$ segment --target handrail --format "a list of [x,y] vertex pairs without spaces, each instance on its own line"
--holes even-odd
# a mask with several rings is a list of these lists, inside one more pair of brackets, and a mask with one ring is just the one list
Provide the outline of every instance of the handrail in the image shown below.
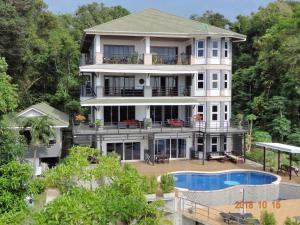
[[155,64],[159,64],[180,65],[189,65],[190,63],[190,55],[185,54],[175,55],[160,54],[152,53],[152,63]]
[[122,86],[124,87],[104,87],[104,96],[120,96],[131,97],[129,96],[138,97],[143,97],[144,95],[144,88],[138,89],[134,87],[126,87]]
[[80,92],[82,97],[95,97],[96,95],[96,93],[93,87],[94,86],[82,85],[81,86],[81,90]]
[[228,132],[230,128],[235,128],[241,130],[248,130],[248,127],[246,123],[234,123],[231,121],[221,121],[209,122],[203,121],[199,121],[197,122],[200,130],[206,132],[207,130],[212,131],[226,131]]
[[[190,216],[195,220],[197,220],[200,222],[213,222],[211,221],[217,222],[214,224],[219,224],[219,220],[224,221],[224,218],[220,215],[221,213],[228,214],[218,209],[213,208],[213,207],[202,204],[195,201],[190,200],[183,197],[176,197],[178,198],[180,202],[179,206],[179,210],[183,215]],[[237,223],[238,224],[245,224],[245,222],[246,218],[243,218],[232,215],[230,215],[230,218],[233,218]]]
[[191,94],[191,87],[187,87],[183,86],[181,87],[152,87],[152,95],[153,97],[158,96],[190,96]]
[[104,55],[103,60],[103,64],[144,64],[144,54],[137,54],[133,53],[128,55],[126,54],[113,54],[109,56]]

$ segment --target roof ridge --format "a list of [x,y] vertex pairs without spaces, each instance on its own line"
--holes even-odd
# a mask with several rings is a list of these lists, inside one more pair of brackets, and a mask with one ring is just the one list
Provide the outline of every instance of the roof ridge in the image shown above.
[[[30,108],[33,108],[38,105],[42,105],[42,104],[46,106],[47,107],[49,107],[55,111],[59,111],[57,112],[62,113],[66,115],[67,116],[68,116],[67,114],[55,108],[49,104],[43,101],[44,102],[41,102],[31,106]],[[65,123],[67,123],[63,120],[58,116],[55,115],[57,114],[52,115],[48,115],[50,114],[48,113],[43,110],[38,108],[38,110],[42,111],[44,113],[49,117],[50,117],[54,116],[56,120],[57,119],[61,121],[61,122]]]

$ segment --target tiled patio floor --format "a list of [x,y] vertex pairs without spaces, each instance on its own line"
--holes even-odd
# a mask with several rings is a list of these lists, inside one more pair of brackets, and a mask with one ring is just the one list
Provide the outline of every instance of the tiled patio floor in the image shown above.
[[[257,165],[248,163],[244,164],[236,164],[229,161],[224,162],[212,161],[205,161],[205,163],[203,166],[201,160],[172,160],[168,163],[160,164],[155,164],[154,166],[146,164],[145,162],[135,162],[129,163],[138,170],[141,175],[146,175],[148,176],[153,175],[157,176],[168,172],[183,171],[218,171],[234,169],[247,169],[262,170],[262,167]],[[292,181],[289,181],[288,175],[279,174],[284,182],[300,183],[300,177],[298,177],[293,174]]]

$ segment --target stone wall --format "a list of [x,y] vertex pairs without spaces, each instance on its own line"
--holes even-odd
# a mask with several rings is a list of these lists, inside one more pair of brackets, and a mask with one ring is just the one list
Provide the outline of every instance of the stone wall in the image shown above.
[[279,198],[282,199],[300,199],[300,186],[299,184],[295,184],[289,183],[281,182],[279,188]]

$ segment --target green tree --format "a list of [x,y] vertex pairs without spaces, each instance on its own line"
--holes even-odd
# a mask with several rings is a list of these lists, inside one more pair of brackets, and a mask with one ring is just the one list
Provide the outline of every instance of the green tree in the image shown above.
[[299,222],[294,219],[292,219],[289,217],[288,216],[284,222],[284,225],[300,225],[300,222]]
[[198,15],[194,14],[190,16],[191,19],[196,20],[200,22],[212,25],[217,27],[224,28],[225,28],[226,25],[230,26],[231,24],[231,22],[222,15],[223,14],[217,13],[209,10],[207,11],[201,15]]
[[11,80],[10,76],[6,74],[7,70],[7,65],[4,58],[0,58],[0,120],[2,115],[16,108],[18,104],[18,100],[17,89],[16,85],[11,84]]
[[[160,201],[148,204],[145,197],[145,189],[144,178],[139,175],[137,171],[128,165],[121,166],[117,155],[99,156],[96,150],[86,147],[73,147],[70,151],[70,155],[60,164],[55,168],[48,171],[46,175],[46,179],[51,186],[57,186],[61,188],[63,194],[45,207],[43,210],[36,215],[36,224],[101,224],[105,225],[110,223],[115,224],[122,222],[125,224],[137,224],[144,225],[148,224],[150,225],[161,224],[162,220],[162,211],[157,209],[163,205]],[[101,186],[92,188],[81,185],[83,181],[90,182],[96,181]],[[92,156],[96,157],[98,164],[91,166],[88,159]],[[69,188],[65,188],[67,184]]]
[[282,142],[284,141],[285,137],[286,137],[290,134],[291,130],[291,123],[287,118],[283,117],[284,118],[275,118],[272,122],[271,126],[272,128],[272,132],[274,136]]
[[274,213],[270,213],[267,211],[263,211],[261,215],[261,221],[262,225],[275,225],[277,224]]
[[41,116],[43,117],[39,117],[29,118],[25,119],[23,127],[30,130],[30,137],[31,135],[30,146],[34,153],[34,159],[33,163],[35,170],[36,168],[36,164],[37,152],[39,148],[39,147],[43,147],[49,144],[49,139],[55,135],[55,133],[52,127],[53,123],[47,118],[49,117]]

